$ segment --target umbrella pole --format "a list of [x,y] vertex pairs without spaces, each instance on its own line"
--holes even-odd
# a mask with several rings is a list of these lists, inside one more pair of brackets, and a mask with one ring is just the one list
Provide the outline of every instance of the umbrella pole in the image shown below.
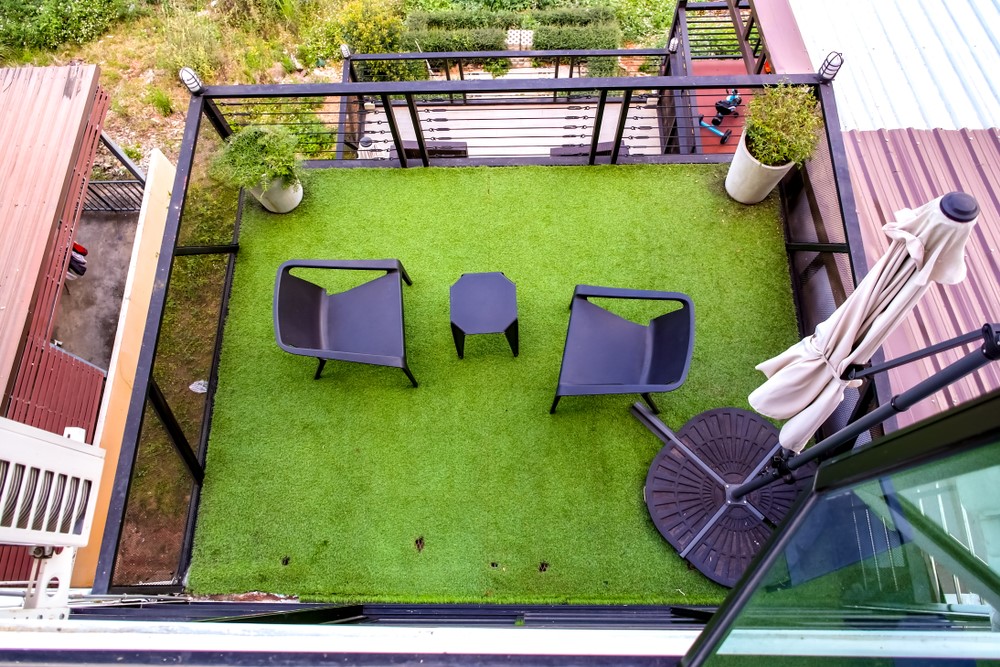
[[1000,325],[985,324],[980,333],[983,339],[983,347],[969,352],[966,356],[919,383],[910,389],[895,396],[875,410],[800,454],[788,459],[780,470],[768,473],[728,490],[728,500],[735,501],[780,479],[784,476],[815,459],[823,456],[852,440],[865,431],[887,419],[894,414],[908,410],[912,405],[946,387],[967,375],[1000,358]]

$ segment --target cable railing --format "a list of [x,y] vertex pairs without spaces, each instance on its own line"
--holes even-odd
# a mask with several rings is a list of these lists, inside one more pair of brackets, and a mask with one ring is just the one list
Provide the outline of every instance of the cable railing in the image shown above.
[[345,67],[345,81],[358,82],[396,80],[437,80],[452,81],[485,80],[567,79],[593,77],[636,77],[662,75],[669,52],[665,48],[653,49],[606,49],[584,50],[445,52],[368,54],[351,55]]
[[[393,166],[438,165],[646,163],[727,161],[737,146],[743,124],[742,109],[758,89],[775,81],[773,76],[720,77],[665,76],[617,78],[371,82],[293,86],[212,87],[206,91],[219,124],[231,131],[250,125],[281,126],[298,137],[300,153],[315,166]],[[741,98],[733,113],[719,114],[719,106],[734,94]],[[791,83],[818,84],[815,74],[787,77]]]

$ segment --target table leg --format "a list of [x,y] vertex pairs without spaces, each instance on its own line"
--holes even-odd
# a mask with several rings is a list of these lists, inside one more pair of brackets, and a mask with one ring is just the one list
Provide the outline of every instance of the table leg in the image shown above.
[[452,332],[459,359],[464,359],[464,351],[465,333],[453,323],[451,325]]
[[519,338],[518,321],[516,318],[514,321],[504,332],[513,353],[513,357],[517,357],[519,353]]

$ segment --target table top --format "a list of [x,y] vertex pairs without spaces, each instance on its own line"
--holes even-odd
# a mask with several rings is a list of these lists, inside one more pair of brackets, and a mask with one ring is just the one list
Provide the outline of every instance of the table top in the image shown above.
[[450,289],[450,302],[451,322],[467,334],[504,332],[517,318],[516,285],[501,272],[464,273]]

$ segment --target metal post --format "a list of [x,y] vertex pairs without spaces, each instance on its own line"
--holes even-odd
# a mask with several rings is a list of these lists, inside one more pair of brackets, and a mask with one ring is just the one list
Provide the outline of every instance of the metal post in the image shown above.
[[429,166],[429,162],[427,150],[417,110],[412,93],[407,93],[405,97],[417,143],[421,161],[424,167]]
[[176,419],[163,393],[155,379],[151,379],[149,385],[149,401],[151,406],[157,414],[166,430],[172,443],[194,479],[200,485],[204,479],[204,470]]
[[607,98],[607,90],[601,90],[597,108],[595,115],[594,128],[591,144],[588,165],[594,165],[596,158],[599,143],[601,127]]
[[627,88],[623,93],[619,118],[610,161],[612,164],[617,164],[619,154],[625,125],[633,91]]
[[233,134],[233,131],[213,99],[204,99],[204,114],[222,139],[226,139]]
[[397,126],[390,98],[387,94],[382,94],[381,99],[386,116],[392,138],[401,167],[408,167],[407,159],[405,153],[404,147]]

